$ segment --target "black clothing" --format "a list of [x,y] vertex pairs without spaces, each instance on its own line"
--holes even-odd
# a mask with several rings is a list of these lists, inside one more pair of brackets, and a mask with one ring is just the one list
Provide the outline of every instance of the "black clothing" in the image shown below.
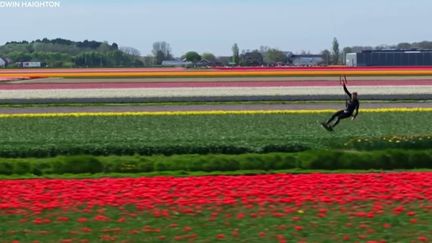
[[347,111],[345,110],[341,110],[337,112],[327,121],[327,124],[330,124],[335,118],[336,120],[336,122],[331,126],[333,127],[337,125],[341,119],[343,119],[348,118],[352,116],[352,113],[345,112]]
[[[355,118],[358,114],[359,104],[360,106],[359,101],[358,99],[352,100],[352,95],[348,90],[344,83],[343,87],[345,92],[349,97],[350,99],[346,101],[346,109],[344,110],[340,110],[333,115],[327,122],[327,125],[331,125],[329,124],[335,119],[336,119],[335,123],[330,127],[335,127],[339,122],[342,119],[348,118],[352,116]],[[356,113],[353,115],[354,111]]]
[[353,114],[354,111],[356,111],[356,114],[353,116],[356,117],[358,113],[359,105],[360,105],[358,99],[354,100],[352,100],[352,96],[351,94],[346,87],[344,83],[344,85],[343,87],[345,92],[349,97],[350,98],[349,101],[346,102],[346,107],[345,111],[348,113]]
[[359,103],[359,102],[357,99],[353,101],[352,100],[348,101],[346,105],[346,109],[345,109],[347,112],[352,114],[356,109],[357,112],[355,113],[358,113]]

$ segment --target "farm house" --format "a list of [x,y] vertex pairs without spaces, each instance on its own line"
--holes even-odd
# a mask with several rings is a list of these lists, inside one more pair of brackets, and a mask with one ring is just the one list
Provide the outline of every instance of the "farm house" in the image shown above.
[[6,60],[0,57],[0,68],[1,68],[5,67],[7,63]]
[[321,64],[324,63],[324,59],[323,59],[322,55],[315,55],[307,54],[309,55],[304,54],[306,55],[295,55],[291,56],[291,61],[294,66],[316,66]]

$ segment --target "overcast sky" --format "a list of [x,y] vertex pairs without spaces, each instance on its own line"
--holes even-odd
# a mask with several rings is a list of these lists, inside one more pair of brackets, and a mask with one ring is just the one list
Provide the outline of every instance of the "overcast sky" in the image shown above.
[[154,41],[164,40],[170,43],[174,54],[178,56],[190,50],[201,52],[211,52],[217,55],[230,55],[232,43],[238,43],[240,49],[255,49],[264,45],[295,52],[305,51],[318,52],[326,48],[330,48],[333,37],[337,37],[341,46],[389,44],[427,40],[432,40],[431,16],[432,0],[361,0],[356,1],[338,0],[167,0],[60,0],[61,7],[52,9],[46,8],[0,8],[0,44],[10,41],[31,40],[47,37],[52,38],[60,37],[75,40],[93,40],[115,42],[122,46],[129,46],[137,48],[144,54],[150,53]]

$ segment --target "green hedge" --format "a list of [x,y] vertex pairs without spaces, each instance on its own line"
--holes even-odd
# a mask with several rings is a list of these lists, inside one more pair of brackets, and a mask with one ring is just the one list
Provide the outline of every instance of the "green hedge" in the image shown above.
[[372,169],[383,170],[406,169],[432,169],[432,150],[389,150],[362,152],[356,151],[326,151],[309,151],[294,153],[243,154],[239,155],[214,154],[202,155],[144,156],[110,156],[106,157],[84,156],[68,156],[40,159],[42,158],[12,159],[0,159],[0,175],[10,175],[15,174],[20,175],[27,174],[42,175],[57,174],[102,173],[130,173],[153,172],[180,171],[196,172],[200,171],[207,172],[220,171],[261,170],[265,171],[295,169],[314,170],[368,170]]
[[400,150],[394,149],[392,150],[387,150],[363,152],[355,151],[313,151],[301,154],[299,157],[301,168],[306,169],[322,169],[326,170],[347,169],[354,170],[358,169],[362,170],[377,169],[388,170],[401,169],[432,168],[432,150]]
[[194,155],[156,156],[133,156],[117,157],[113,156],[107,157],[81,156],[59,157],[44,159],[0,159],[0,174],[4,175],[19,174],[33,174],[37,175],[50,174],[61,174],[70,173],[74,174],[83,173],[128,173],[151,172],[176,171],[202,171],[206,172],[217,171],[257,170],[277,170],[293,168],[297,168],[297,160],[293,154],[271,153],[273,154],[255,154],[233,155]]
[[311,147],[294,143],[290,144],[257,146],[253,146],[211,145],[197,146],[193,145],[187,146],[154,146],[136,145],[124,143],[123,144],[109,145],[86,144],[74,145],[43,145],[35,147],[21,146],[20,144],[4,145],[0,145],[0,157],[9,158],[25,158],[30,157],[45,158],[63,155],[71,156],[76,155],[110,156],[111,155],[124,156],[137,154],[145,156],[159,154],[167,155],[184,154],[234,154],[257,153],[288,152],[296,152],[309,150]]

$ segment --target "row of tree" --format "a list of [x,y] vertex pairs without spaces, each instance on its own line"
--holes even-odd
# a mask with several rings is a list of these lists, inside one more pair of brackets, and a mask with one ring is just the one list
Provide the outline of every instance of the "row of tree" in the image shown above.
[[116,51],[100,52],[95,51],[83,52],[75,56],[72,56],[64,53],[54,52],[32,52],[32,53],[16,51],[9,53],[8,58],[17,62],[40,61],[44,67],[139,67],[144,65],[141,60],[132,56],[128,55],[121,51],[117,50]]
[[[29,42],[25,41],[19,42],[9,42],[0,47],[0,57],[5,57],[14,62],[39,61],[50,67],[137,67],[161,65],[163,61],[174,59],[170,45],[164,41],[160,41],[153,43],[151,55],[142,56],[138,49],[130,47],[120,47],[115,43],[102,42],[85,40],[77,42],[59,38],[50,40],[45,38]],[[254,50],[245,50],[241,51],[237,43],[232,46],[232,55],[228,57],[217,57],[211,53],[204,53],[200,54],[195,51],[190,51],[184,54],[181,59],[188,62],[197,63],[203,60],[210,65],[255,66],[285,64],[290,64],[289,52],[284,52],[278,49],[262,46],[258,49]],[[396,49],[432,49],[432,42],[400,43],[396,45],[362,46],[344,47],[341,52],[338,40],[334,37],[330,51],[327,48],[320,53],[323,59],[323,65],[335,65],[344,64],[344,57],[346,53],[367,50]]]
[[[0,47],[0,57],[6,57],[14,63],[18,62],[39,61],[49,67],[136,67],[161,65],[163,61],[174,59],[170,45],[164,41],[160,41],[153,43],[151,55],[146,56],[142,56],[138,49],[130,47],[120,47],[115,43],[110,44],[106,42],[88,41],[88,40],[77,42],[59,38],[50,40],[45,38],[43,39],[30,42],[25,41],[19,42],[9,42]],[[263,46],[256,50],[245,50],[241,51],[238,45],[234,44],[232,48],[232,56],[228,57],[217,57],[211,53],[204,53],[200,54],[195,51],[190,51],[184,54],[180,59],[193,63],[197,63],[203,60],[210,65],[229,65],[254,66],[284,64],[289,64],[289,59],[287,53],[275,48]]]
[[41,40],[16,42],[9,42],[0,47],[0,57],[6,58],[11,61],[11,67],[16,63],[22,62],[35,61],[41,62],[43,66],[54,67],[124,67],[143,66],[144,64],[141,59],[139,51],[133,48],[119,48],[116,43],[110,44],[106,42],[90,41],[87,40],[78,42],[59,38],[51,40],[45,38]]
[[182,60],[194,63],[197,63],[203,60],[212,65],[229,65],[236,66],[234,65],[249,66],[272,65],[281,64],[281,63],[285,64],[288,62],[288,58],[287,54],[280,50],[273,48],[263,46],[258,50],[244,50],[241,54],[237,44],[234,44],[232,48],[233,53],[232,56],[227,59],[226,57],[217,57],[211,53],[206,53],[200,54],[194,51],[190,51],[182,56]]

